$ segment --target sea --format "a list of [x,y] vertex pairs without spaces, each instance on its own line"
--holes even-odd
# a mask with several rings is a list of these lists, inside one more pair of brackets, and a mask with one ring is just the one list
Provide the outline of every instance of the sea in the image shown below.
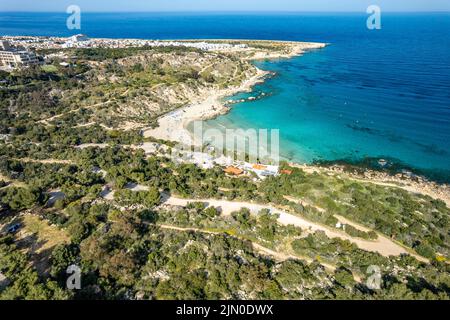
[[81,13],[81,30],[68,30],[66,26],[67,13],[34,13],[0,12],[0,35],[68,36],[79,33],[93,37],[159,39],[256,39],[322,42],[329,44],[326,48],[312,51],[300,57],[254,62],[259,68],[273,72],[273,76],[254,88],[253,92],[240,94],[226,99],[245,101],[233,105],[231,112],[206,123],[206,127],[253,129],[280,129],[280,152],[282,157],[291,161],[306,163],[337,161],[359,164],[384,165],[379,159],[387,160],[387,166],[419,172],[439,181],[450,182],[450,13],[381,13],[381,29],[371,30],[367,28],[368,13],[356,13]]

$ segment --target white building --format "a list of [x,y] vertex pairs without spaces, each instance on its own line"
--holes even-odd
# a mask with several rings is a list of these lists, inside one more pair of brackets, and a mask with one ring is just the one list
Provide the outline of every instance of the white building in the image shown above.
[[75,35],[71,37],[70,36],[70,41],[75,42],[82,42],[91,40],[87,37],[88,36],[81,34],[77,34],[79,35]]
[[31,65],[40,63],[37,57],[34,52],[23,50],[19,50],[15,48],[10,47],[9,43],[6,41],[0,41],[0,65],[9,67],[14,68],[18,67]]
[[5,51],[5,50],[9,50],[11,49],[10,45],[8,41],[0,41],[0,50]]
[[90,40],[86,35],[80,34],[72,36],[61,46],[64,48],[72,48],[76,47],[76,48],[85,46],[85,44],[90,43]]
[[279,166],[267,165],[255,164],[245,163],[243,167],[244,170],[253,172],[261,179],[263,179],[270,176],[277,176],[279,173]]

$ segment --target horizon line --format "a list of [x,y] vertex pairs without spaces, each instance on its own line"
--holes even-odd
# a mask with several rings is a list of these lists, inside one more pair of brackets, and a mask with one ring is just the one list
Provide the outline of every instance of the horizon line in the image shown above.
[[[187,13],[294,13],[361,13],[366,14],[366,11],[357,10],[327,11],[316,11],[310,10],[306,11],[294,10],[230,10],[187,10],[173,11],[169,10],[149,11],[124,11],[118,10],[106,11],[86,10],[82,10],[82,12],[89,13],[172,13],[176,14]],[[31,10],[0,10],[0,14],[5,13],[62,13],[66,14],[66,11],[54,10],[47,11]],[[398,10],[384,10],[381,12],[388,13],[450,13],[450,10],[429,10],[431,11],[417,10],[404,11]]]

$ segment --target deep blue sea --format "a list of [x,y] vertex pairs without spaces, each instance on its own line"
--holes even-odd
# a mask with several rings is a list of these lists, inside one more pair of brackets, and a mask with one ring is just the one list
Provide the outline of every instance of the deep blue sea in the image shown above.
[[95,37],[162,39],[225,38],[291,40],[325,42],[330,44],[327,48],[309,53],[304,56],[286,60],[255,62],[260,68],[276,72],[276,76],[257,86],[254,93],[237,95],[236,99],[264,92],[268,95],[256,101],[236,104],[229,114],[208,122],[211,126],[233,128],[268,128],[280,129],[282,156],[295,161],[310,162],[317,160],[341,160],[356,161],[369,157],[389,159],[395,163],[422,170],[435,177],[450,181],[450,13],[405,14],[391,13],[382,14],[382,30],[367,30],[366,25],[367,15],[354,13],[262,14],[197,14],[137,13],[103,14],[91,13],[82,15],[81,29],[74,32],[66,29],[66,14],[46,13],[0,13],[0,35],[45,35],[65,36],[80,32]]

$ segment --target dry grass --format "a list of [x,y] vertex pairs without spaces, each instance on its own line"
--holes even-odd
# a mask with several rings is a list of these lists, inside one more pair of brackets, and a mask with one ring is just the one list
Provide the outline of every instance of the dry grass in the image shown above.
[[23,217],[24,228],[27,233],[35,234],[38,238],[42,245],[35,251],[38,253],[63,243],[69,243],[70,241],[69,237],[65,231],[58,228],[59,227],[49,225],[48,222],[43,220],[37,216],[33,215],[27,215]]
[[50,265],[49,263],[49,259],[54,248],[58,245],[70,242],[70,238],[65,231],[55,226],[50,225],[48,222],[33,214],[26,214],[21,216],[20,222],[23,226],[19,233],[17,235],[17,242],[18,246],[31,255],[31,260],[34,267],[35,267],[39,274],[44,274],[48,273]]

